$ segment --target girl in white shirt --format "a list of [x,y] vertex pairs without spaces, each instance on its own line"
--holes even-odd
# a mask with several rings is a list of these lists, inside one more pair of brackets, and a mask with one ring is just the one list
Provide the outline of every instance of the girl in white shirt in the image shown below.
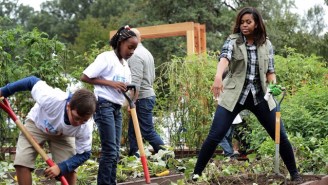
[[116,184],[116,170],[119,157],[119,152],[122,127],[122,117],[121,108],[125,100],[125,98],[122,92],[126,92],[127,84],[131,83],[131,73],[126,60],[131,57],[138,44],[138,40],[134,32],[127,26],[120,28],[110,41],[110,44],[114,50],[104,52],[98,55],[93,63],[88,66],[83,72],[81,79],[84,82],[89,83],[94,85],[94,92],[98,100],[97,104],[96,113],[94,116],[95,121],[98,127],[101,143],[101,156],[99,162],[97,184],[107,185],[108,184]]

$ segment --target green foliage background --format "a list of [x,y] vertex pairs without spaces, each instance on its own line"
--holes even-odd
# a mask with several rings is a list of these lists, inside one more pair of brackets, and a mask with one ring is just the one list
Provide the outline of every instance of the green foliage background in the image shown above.
[[[192,21],[206,25],[207,43],[207,54],[186,56],[185,37],[144,40],[144,44],[155,56],[157,77],[155,86],[157,95],[156,118],[155,122],[159,132],[163,134],[162,127],[170,131],[169,139],[173,147],[198,150],[207,135],[216,106],[210,90],[214,78],[217,62],[217,54],[226,38],[231,31],[236,14],[241,6],[256,6],[262,13],[266,24],[269,37],[275,47],[275,65],[278,83],[286,87],[288,92],[281,108],[282,118],[294,148],[297,161],[301,161],[298,166],[302,173],[328,174],[328,149],[327,142],[328,120],[328,75],[327,67],[328,55],[328,34],[324,32],[322,7],[313,7],[302,17],[291,12],[294,0],[287,0],[262,1],[258,0],[236,1],[232,4],[228,4],[224,1],[211,0],[205,1],[180,1],[128,0],[114,1],[100,0],[94,1],[80,0],[76,1],[64,0],[47,1],[43,3],[41,11],[34,11],[30,6],[18,5],[16,1],[2,0],[0,12],[0,86],[30,75],[35,75],[45,80],[51,85],[66,90],[69,84],[77,83],[82,72],[100,52],[112,49],[108,46],[108,32],[127,24],[136,27]],[[249,170],[255,173],[267,172],[273,166],[269,159],[273,156],[274,144],[253,115],[249,114],[245,117],[247,124],[242,130],[246,133],[244,137],[250,144],[250,149],[254,150],[258,156],[250,156],[253,168],[249,168],[249,163],[239,164],[239,167],[223,164],[219,167],[210,164],[206,171],[209,179],[217,177],[219,173],[230,175]],[[0,146],[15,146],[18,130],[8,125],[6,114],[0,111]],[[13,108],[23,121],[33,103],[29,92],[15,94],[10,100]],[[100,146],[97,131],[93,136],[93,150],[96,158]],[[183,164],[188,167],[185,173],[190,173],[196,159],[190,159]],[[82,84],[91,89],[90,85]],[[1,154],[0,159],[6,159]],[[263,158],[257,162],[256,158]]]
[[[282,117],[294,148],[297,161],[303,161],[299,167],[301,173],[310,173],[323,174],[328,173],[327,144],[326,134],[328,129],[327,118],[328,100],[326,96],[327,88],[327,76],[328,72],[321,58],[314,55],[308,56],[297,53],[293,49],[287,48],[287,56],[276,55],[276,71],[279,83],[287,87],[288,93],[282,105]],[[201,55],[193,55],[185,57],[175,57],[170,61],[157,67],[158,73],[156,80],[157,104],[155,112],[157,126],[166,128],[170,133],[169,137],[172,146],[176,148],[198,150],[208,133],[216,105],[210,90],[216,70],[217,60],[216,51]],[[18,28],[13,30],[2,31],[0,57],[2,61],[1,68],[2,74],[9,74],[1,79],[1,84],[16,80],[29,75],[36,75],[46,80],[51,84],[64,90],[71,79],[67,79],[67,74],[77,80],[87,65],[92,62],[97,54],[110,49],[108,46],[98,49],[97,44],[92,45],[90,50],[82,55],[67,49],[65,45],[55,39],[48,38],[47,34],[35,30],[31,32],[25,32]],[[213,165],[209,165],[204,172],[208,174],[207,180],[215,178],[220,174],[232,175],[238,173],[247,173],[251,172],[262,173],[269,173],[272,168],[268,163],[274,151],[274,144],[251,113],[246,117],[247,125],[245,132],[246,140],[250,142],[250,146],[261,159],[253,161],[257,167],[250,171],[245,170],[249,164],[245,163],[241,164],[237,167],[232,164],[225,164],[221,158],[217,158],[224,163],[217,167],[218,171],[213,171]],[[15,111],[23,119],[26,114],[33,104],[28,93],[17,93],[11,101]],[[1,125],[3,146],[14,146],[18,134],[17,129],[8,129],[5,113],[1,112]],[[95,131],[93,141],[93,158],[97,159],[100,145],[98,135]],[[79,65],[69,66],[73,73],[65,73],[67,67],[66,60],[75,60],[76,64],[85,63],[85,65]],[[123,165],[121,170],[127,170],[127,172],[119,171],[121,178],[126,179],[126,173],[131,173]],[[192,167],[195,161],[191,159],[184,164]],[[84,175],[79,176],[81,182],[85,180],[89,182]],[[80,170],[92,169],[94,174],[95,167],[87,167]],[[8,136],[14,136],[8,143]],[[152,171],[160,168],[154,165]],[[185,173],[190,173],[192,169],[187,169]],[[287,170],[282,166],[282,170]]]

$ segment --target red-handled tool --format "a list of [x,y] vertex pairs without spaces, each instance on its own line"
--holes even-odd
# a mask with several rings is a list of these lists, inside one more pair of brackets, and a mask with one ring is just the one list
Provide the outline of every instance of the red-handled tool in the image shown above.
[[[128,101],[130,107],[130,111],[133,122],[135,132],[138,148],[140,153],[140,157],[144,172],[145,180],[147,184],[150,184],[150,177],[148,168],[147,163],[147,158],[145,154],[141,133],[137,116],[136,109],[134,102],[130,99],[130,97],[125,94],[127,93],[123,93],[125,97]],[[136,88],[134,85],[128,85],[127,88],[127,90],[133,90],[135,94]]]
[[[37,142],[25,127],[17,117],[11,108],[7,99],[2,97],[1,96],[0,101],[1,99],[0,106],[4,111],[8,113],[9,117],[14,121],[22,133],[23,133],[30,143],[41,156],[46,163],[51,167],[55,165],[55,164],[52,160],[45,152],[40,146]],[[62,185],[69,185],[65,177],[63,176],[61,176],[59,177]]]

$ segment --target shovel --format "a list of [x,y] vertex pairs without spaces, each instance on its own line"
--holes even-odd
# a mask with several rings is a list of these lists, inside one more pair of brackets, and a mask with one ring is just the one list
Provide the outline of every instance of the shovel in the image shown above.
[[281,116],[280,107],[281,103],[285,96],[286,92],[284,87],[281,87],[282,95],[282,97],[278,103],[276,99],[277,98],[273,98],[275,102],[276,106],[276,110],[275,125],[275,157],[274,170],[274,174],[269,175],[268,179],[273,178],[280,178],[284,180],[284,184],[286,185],[287,184],[287,180],[285,176],[284,175],[280,173],[279,169],[280,163],[279,156],[280,138],[280,126],[281,126],[280,122]]
[[[128,95],[125,92],[123,93],[129,104],[130,108],[130,112],[133,122],[137,143],[140,155],[141,162],[143,167],[144,175],[146,183],[147,184],[158,184],[156,183],[151,183],[148,167],[147,162],[147,158],[145,154],[142,138],[138,120],[136,110],[135,104],[134,103]],[[127,87],[127,91],[129,90],[133,90],[135,95],[136,89],[135,85],[128,85]]]
[[[55,165],[51,158],[48,157],[48,156],[29,132],[17,117],[11,108],[7,99],[2,97],[0,97],[1,103],[0,101],[0,106],[9,116],[15,123],[22,133],[23,133],[30,143],[34,148],[41,156],[46,163],[51,167]],[[64,176],[60,176],[59,178],[61,182],[62,185],[69,185],[65,177]]]

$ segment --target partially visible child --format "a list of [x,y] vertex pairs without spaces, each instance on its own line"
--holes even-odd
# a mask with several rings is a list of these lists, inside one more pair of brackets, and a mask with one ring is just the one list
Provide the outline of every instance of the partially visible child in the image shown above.
[[235,147],[232,142],[235,128],[237,124],[242,123],[242,119],[240,115],[238,114],[233,121],[233,122],[229,129],[223,138],[220,142],[219,145],[222,147],[224,154],[225,157],[231,157],[233,158],[238,156],[239,155],[238,148],[236,151],[234,147]]
[[[68,93],[64,92],[57,88],[52,88],[45,82],[34,76],[31,76],[6,85],[0,89],[0,96],[8,97],[19,91],[31,91],[32,96],[36,103],[27,116],[25,123],[26,128],[41,146],[46,142],[49,144],[49,148],[53,158],[54,162],[58,164],[48,168],[44,172],[46,177],[50,178],[54,178],[60,175],[64,175],[70,185],[76,184],[77,175],[75,170],[87,160],[91,157],[93,122],[91,118],[95,111],[96,107],[96,98],[92,92],[86,89],[79,89],[72,96]],[[24,135],[20,133],[17,144],[14,164],[18,180],[18,184],[23,185],[32,185],[32,179],[31,170],[33,172],[35,160],[37,156],[37,152]]]
[[126,60],[131,57],[138,44],[138,40],[135,33],[127,26],[120,28],[110,41],[110,44],[114,50],[104,52],[98,55],[93,63],[88,66],[83,72],[81,79],[84,82],[89,83],[94,85],[94,91],[97,98],[98,99],[96,113],[94,117],[96,123],[98,127],[101,143],[101,156],[99,161],[99,165],[97,183],[103,185],[116,184],[116,174],[117,164],[119,157],[120,142],[122,130],[122,117],[121,108],[125,100],[125,98],[122,92],[126,91],[127,84],[131,83],[131,73]]

